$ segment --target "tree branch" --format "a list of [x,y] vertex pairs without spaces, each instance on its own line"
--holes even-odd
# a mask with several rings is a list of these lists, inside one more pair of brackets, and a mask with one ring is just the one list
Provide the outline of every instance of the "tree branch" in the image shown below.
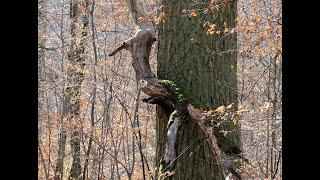
[[109,57],[113,56],[118,52],[125,48],[126,45],[124,41],[121,45],[122,46],[120,46],[111,53],[110,52]]
[[213,129],[209,126],[207,126],[203,117],[200,110],[196,109],[190,104],[188,104],[187,107],[189,114],[192,118],[192,119],[196,121],[204,133],[210,146],[211,150],[212,151],[221,171],[223,172],[225,178],[234,179],[241,179],[241,176],[232,168],[231,163],[232,161],[230,157],[228,156],[218,147],[217,140],[213,132]]

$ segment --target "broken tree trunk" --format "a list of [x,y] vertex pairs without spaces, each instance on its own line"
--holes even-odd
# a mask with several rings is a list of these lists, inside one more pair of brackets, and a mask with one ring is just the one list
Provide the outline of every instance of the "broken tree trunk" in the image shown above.
[[[150,101],[154,99],[158,99],[162,98],[161,101],[169,100],[173,105],[175,109],[184,107],[177,107],[178,103],[181,99],[174,100],[174,98],[177,98],[182,95],[186,96],[184,100],[188,100],[188,95],[180,94],[181,92],[172,93],[172,89],[169,89],[170,86],[176,86],[173,82],[168,86],[163,85],[165,80],[159,81],[151,70],[149,63],[149,58],[151,47],[155,40],[155,39],[151,32],[144,30],[139,30],[133,38],[129,40],[121,45],[125,47],[123,49],[129,50],[132,56],[132,64],[136,74],[136,79],[140,87],[143,92],[151,97]],[[196,121],[205,134],[209,143],[211,147],[211,151],[213,152],[221,170],[226,178],[233,179],[242,179],[232,168],[231,163],[231,158],[224,153],[217,145],[217,141],[212,131],[212,127],[206,125],[203,120],[201,115],[200,110],[194,108],[192,104],[187,104],[187,109],[188,113],[192,119]],[[179,118],[173,118],[173,124],[170,125],[167,132],[166,144],[166,148],[164,157],[165,165],[171,164],[176,158],[175,146],[178,129],[180,124],[184,121]],[[179,104],[180,106],[184,106],[183,104]],[[114,53],[109,54],[114,56]],[[179,88],[178,86],[173,88]],[[179,110],[182,111],[183,109]]]
[[131,11],[136,24],[139,26],[135,35],[130,39],[126,41],[108,56],[112,56],[123,49],[127,50],[131,53],[132,59],[132,63],[136,76],[137,83],[144,93],[151,97],[143,100],[143,101],[154,104],[158,104],[169,110],[171,114],[167,129],[165,150],[164,155],[164,164],[162,164],[162,170],[166,169],[172,166],[177,157],[175,147],[177,139],[177,135],[181,124],[186,121],[192,121],[196,122],[204,133],[206,137],[215,160],[225,179],[241,179],[240,175],[232,168],[232,158],[229,156],[218,146],[217,139],[212,131],[212,127],[206,125],[199,109],[193,107],[200,107],[191,96],[189,96],[187,92],[173,82],[168,80],[159,80],[151,70],[149,63],[149,59],[151,48],[156,39],[152,25],[148,24],[138,24],[137,18],[145,16],[141,1],[127,0],[128,6]]
[[[129,50],[132,56],[132,64],[136,74],[136,79],[142,91],[146,94],[153,98],[163,98],[164,101],[173,94],[169,89],[162,85],[151,70],[149,63],[149,58],[151,47],[155,40],[155,38],[152,33],[146,30],[139,30],[133,38],[127,41],[123,44],[124,48],[123,49]],[[218,147],[216,139],[212,132],[211,127],[205,125],[205,124],[198,111],[190,104],[188,104],[188,112],[191,116],[199,125],[206,135],[209,143],[211,147],[211,151],[215,154],[215,158],[219,164],[221,169],[223,173],[226,178],[240,179],[240,176],[234,171],[230,165],[231,159]],[[175,118],[173,124],[169,127],[167,135],[166,148],[164,159],[165,159],[165,164],[168,165],[176,158],[175,150],[174,146],[176,142],[176,137],[178,130],[178,128],[183,121],[179,118]],[[174,94],[174,96],[179,96],[178,94]],[[114,53],[109,54],[114,56]],[[173,107],[176,108],[182,108],[180,107]]]

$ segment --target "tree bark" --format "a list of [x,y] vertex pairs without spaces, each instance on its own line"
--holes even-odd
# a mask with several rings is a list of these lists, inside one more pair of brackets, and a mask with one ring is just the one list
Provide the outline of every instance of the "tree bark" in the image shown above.
[[[236,9],[236,1],[232,1],[220,6],[219,10],[213,13],[205,13],[201,11],[197,11],[197,16],[182,15],[184,10],[202,9],[210,6],[209,1],[203,1],[202,6],[186,0],[178,1],[169,1],[164,0],[162,3],[165,16],[165,22],[158,27],[158,54],[157,61],[158,65],[157,70],[159,79],[168,79],[184,87],[202,104],[207,108],[216,108],[219,106],[234,103],[235,108],[237,104],[236,51],[236,33],[223,37],[224,34],[207,35],[206,32],[205,22],[216,23],[216,30],[221,30],[225,21],[228,27],[235,27]],[[177,138],[177,155],[181,155],[176,161],[176,169],[170,179],[223,179],[223,174],[214,161],[213,155],[209,145],[203,132],[195,122],[182,123]],[[167,124],[169,118],[170,112],[157,105],[157,145],[156,158],[157,164],[159,164],[165,149]],[[233,141],[235,145],[240,145],[239,138],[239,132],[233,130],[233,133],[228,134],[228,138]],[[230,130],[236,128],[231,124],[225,127]],[[220,55],[211,52],[227,52]]]
[[[84,49],[84,39],[87,35],[88,21],[88,1],[87,0],[78,2],[71,1],[70,5],[71,31],[71,36],[70,51],[68,56],[67,75],[67,82],[65,105],[66,112],[66,116],[71,123],[75,125],[71,135],[70,142],[72,158],[72,163],[70,171],[69,179],[81,179],[81,173],[80,150],[80,131],[76,124],[80,119],[80,108],[81,86],[84,79],[84,72],[83,72],[85,64]],[[80,41],[79,43],[76,41]]]
[[65,155],[66,136],[66,131],[63,122],[62,122],[59,130],[58,141],[58,152],[56,164],[54,176],[54,180],[62,180],[63,178],[63,173],[64,173],[63,169],[64,169],[63,167]]

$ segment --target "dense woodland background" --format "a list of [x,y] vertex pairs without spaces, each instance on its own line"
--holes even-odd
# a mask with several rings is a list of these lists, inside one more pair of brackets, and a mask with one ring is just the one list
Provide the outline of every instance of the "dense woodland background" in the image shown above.
[[[72,21],[71,14],[72,10],[69,0],[39,0],[38,29],[38,65],[39,103],[38,107],[39,117],[38,121],[39,141],[38,155],[39,179],[57,179],[57,167],[62,168],[63,179],[69,178],[72,161],[72,155],[70,143],[73,130],[79,127],[80,149],[80,162],[84,179],[143,179],[144,173],[148,180],[156,176],[155,154],[156,150],[156,133],[155,106],[140,101],[144,95],[136,85],[135,76],[131,63],[131,55],[125,50],[112,57],[108,56],[117,46],[127,39],[133,36],[135,26],[124,0],[87,0],[85,8],[81,9],[86,16],[85,31],[77,38],[72,38],[73,29],[77,29],[77,22]],[[282,62],[281,49],[282,34],[281,29],[282,17],[281,0],[238,0],[237,28],[216,30],[212,21],[205,25],[208,29],[207,35],[212,36],[218,33],[237,33],[238,42],[237,55],[238,98],[239,106],[243,113],[240,121],[241,127],[241,137],[244,156],[249,159],[252,166],[243,162],[240,170],[244,179],[282,179],[281,141],[282,101]],[[68,71],[68,59],[73,44],[82,44],[84,50],[81,54],[84,67],[84,78],[81,84],[80,108],[78,121],[70,121],[64,115],[64,109],[66,94]],[[147,20],[151,20],[156,25],[166,22],[158,1],[154,0],[144,0],[145,10],[149,12]],[[152,48],[150,59],[150,64],[153,71],[157,71],[157,43]],[[184,12],[191,17],[196,17],[199,12],[195,11]],[[67,142],[61,149],[61,142]]]

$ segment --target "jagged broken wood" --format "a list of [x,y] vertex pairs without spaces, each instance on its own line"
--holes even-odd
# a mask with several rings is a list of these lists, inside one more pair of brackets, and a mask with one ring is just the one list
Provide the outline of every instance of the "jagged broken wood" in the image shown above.
[[179,90],[179,86],[171,89],[166,86],[164,82],[172,82],[167,80],[158,80],[154,73],[151,70],[149,62],[150,50],[156,39],[153,26],[150,22],[146,22],[140,25],[137,20],[145,15],[142,4],[140,0],[127,0],[127,4],[132,14],[134,21],[138,27],[135,36],[121,44],[121,45],[108,56],[112,56],[124,49],[128,50],[131,54],[132,58],[132,65],[135,72],[137,83],[144,93],[150,96],[142,101],[163,106],[171,106],[166,108],[174,108],[176,114],[173,118],[172,113],[170,117],[169,125],[167,129],[166,145],[164,155],[164,161],[166,166],[170,165],[177,159],[175,146],[179,127],[187,117],[197,123],[206,136],[207,140],[214,155],[214,159],[218,162],[218,165],[226,180],[227,179],[237,180],[241,179],[240,175],[232,168],[232,158],[224,153],[219,147],[215,136],[212,131],[212,127],[208,126],[205,122],[202,114],[200,110],[194,107],[194,105],[188,98],[184,99],[172,100],[178,97],[180,92],[175,92],[175,88]]
[[[150,31],[146,30],[138,30],[134,37],[127,41],[123,43],[122,47],[130,52],[132,57],[132,64],[136,75],[136,79],[139,86],[143,92],[151,97],[149,100],[158,99],[166,99],[171,93],[166,87],[162,85],[151,70],[149,63],[149,59],[151,47],[155,41],[155,37]],[[240,177],[231,167],[231,158],[227,155],[218,147],[216,138],[212,131],[212,127],[205,124],[203,117],[199,109],[194,108],[192,104],[187,104],[187,109],[189,114],[192,119],[196,121],[206,136],[209,144],[214,155],[214,157],[218,163],[221,170],[226,178],[233,179],[240,179]],[[183,122],[180,118],[175,118],[174,123],[169,127],[166,140],[165,156],[165,161],[166,165],[170,164],[176,157],[174,146],[175,143],[179,125]],[[116,53],[110,53],[113,55]]]

